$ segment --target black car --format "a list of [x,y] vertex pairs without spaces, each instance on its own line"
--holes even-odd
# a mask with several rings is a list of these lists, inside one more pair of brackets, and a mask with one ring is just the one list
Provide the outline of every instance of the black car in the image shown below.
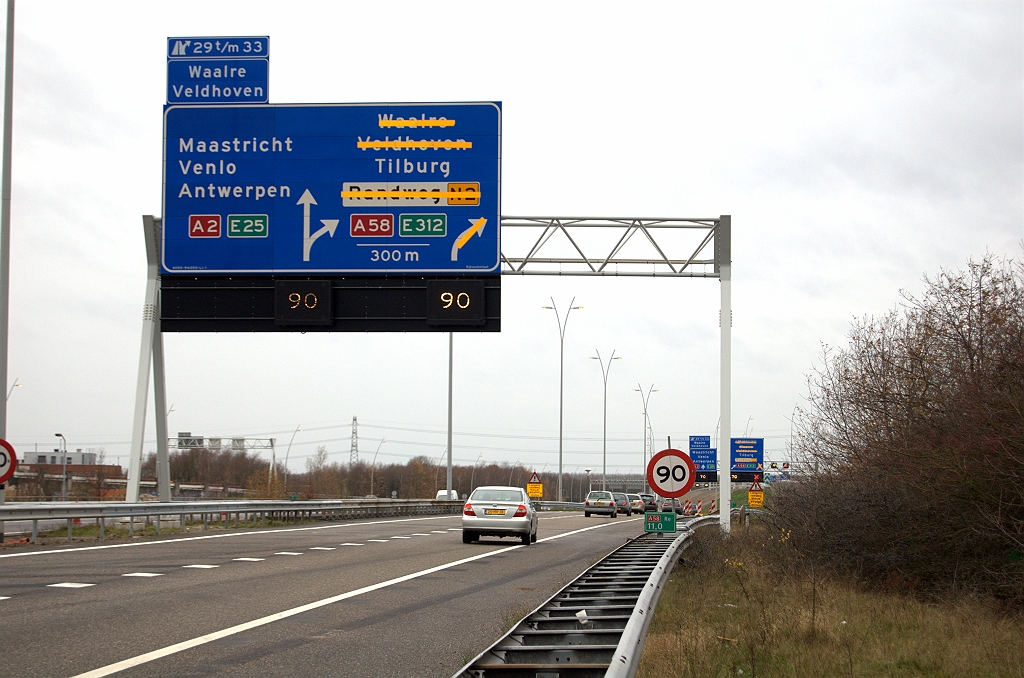
[[639,495],[643,503],[643,508],[644,512],[658,512],[659,509],[656,497],[651,494],[642,493]]
[[614,499],[617,512],[617,514],[625,514],[627,517],[631,515],[632,511],[629,499],[625,493],[613,492],[612,494]]

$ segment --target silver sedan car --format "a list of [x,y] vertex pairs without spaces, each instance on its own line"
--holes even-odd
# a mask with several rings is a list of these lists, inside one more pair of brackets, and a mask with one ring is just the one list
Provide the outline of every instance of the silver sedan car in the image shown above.
[[525,546],[537,541],[538,517],[534,507],[523,489],[517,487],[495,486],[483,486],[475,489],[464,506],[462,521],[463,543],[472,543],[482,536],[519,537]]

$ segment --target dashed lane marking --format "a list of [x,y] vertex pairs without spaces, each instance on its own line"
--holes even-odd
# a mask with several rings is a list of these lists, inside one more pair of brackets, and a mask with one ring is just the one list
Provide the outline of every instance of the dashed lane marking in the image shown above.
[[366,541],[371,542],[382,543],[386,543],[390,540],[383,539],[385,540],[377,539],[369,539]]
[[0,600],[6,600],[11,598],[7,596],[0,596]]
[[433,530],[430,532],[437,534],[445,534],[448,532],[445,530]]
[[310,550],[317,550],[328,551],[335,550],[335,547],[322,547],[316,546],[318,547],[311,547]]
[[273,555],[297,556],[302,555],[304,555],[302,553],[298,552],[278,552]]
[[453,514],[435,516],[359,522],[341,525],[336,524],[317,526],[289,528],[279,528],[263,530],[248,530],[223,534],[217,534],[178,538],[155,541],[138,542],[58,549],[0,554],[0,559],[7,558],[73,553],[89,551],[109,549],[173,544],[183,542],[214,539],[304,531],[332,529],[341,529],[371,525],[387,524],[456,518]]
[[423,533],[413,533],[412,536],[430,536],[429,534]]
[[140,577],[144,578],[153,577],[163,576],[163,573],[141,572],[134,572],[120,575],[123,577]]
[[184,569],[209,569],[218,568],[220,565],[200,564],[192,564],[190,565],[183,566]]
[[355,543],[348,542],[340,544],[342,546],[362,546],[365,544],[359,543]]
[[408,536],[394,536],[390,538],[393,539],[409,539],[412,537]]
[[91,583],[85,583],[65,582],[63,583],[49,584],[48,587],[61,588],[72,588],[74,589],[88,587],[96,585]]
[[237,558],[233,559],[234,561],[247,562],[258,562],[266,560],[263,558],[246,557]]
[[[100,678],[106,676],[227,637],[335,603],[451,568],[463,564],[479,560],[526,547],[521,544],[490,551],[423,570],[286,610],[161,648],[80,674],[73,678]],[[537,543],[549,542],[573,535],[618,524],[639,521],[640,517],[612,523],[603,523],[540,539]]]

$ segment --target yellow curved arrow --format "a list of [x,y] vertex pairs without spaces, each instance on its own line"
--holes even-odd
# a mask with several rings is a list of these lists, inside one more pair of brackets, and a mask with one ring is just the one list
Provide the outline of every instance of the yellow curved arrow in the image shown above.
[[458,252],[470,239],[475,234],[482,236],[483,231],[487,221],[488,220],[482,217],[474,221],[470,219],[472,224],[468,229],[461,233],[455,241],[451,253],[451,260],[457,262]]

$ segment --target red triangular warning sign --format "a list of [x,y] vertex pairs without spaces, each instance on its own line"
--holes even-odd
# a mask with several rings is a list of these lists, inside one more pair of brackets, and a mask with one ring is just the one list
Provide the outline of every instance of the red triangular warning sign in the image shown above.
[[541,481],[537,473],[535,472],[534,471],[529,481],[529,483],[540,483]]

